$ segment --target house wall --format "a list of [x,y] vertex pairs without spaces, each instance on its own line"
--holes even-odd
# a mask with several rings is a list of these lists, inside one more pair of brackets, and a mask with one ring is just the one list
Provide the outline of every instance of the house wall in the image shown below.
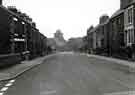
[[125,9],[124,16],[124,29],[125,33],[124,36],[125,34],[124,39],[126,46],[130,46],[135,42],[134,39],[135,41],[134,33],[135,35],[134,31],[135,33],[134,28],[134,11],[135,13],[134,9],[134,5],[132,5],[130,6]]
[[119,49],[123,46],[124,46],[124,14],[122,13],[120,14],[115,17],[110,19],[110,46],[112,50],[112,52],[118,52]]

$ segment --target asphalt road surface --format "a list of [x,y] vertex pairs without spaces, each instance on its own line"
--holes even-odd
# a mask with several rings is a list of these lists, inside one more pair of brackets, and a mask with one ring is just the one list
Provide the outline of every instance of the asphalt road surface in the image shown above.
[[[106,64],[107,62],[105,61],[83,55],[71,53],[59,53],[59,54],[52,56],[47,59],[40,65],[36,67],[17,77],[9,88],[5,91],[4,95],[133,95],[129,93],[130,90],[133,94],[133,91],[135,91],[135,74],[126,72],[127,71],[121,70],[117,66],[110,62],[112,64]],[[127,93],[129,94],[117,94],[119,93]]]

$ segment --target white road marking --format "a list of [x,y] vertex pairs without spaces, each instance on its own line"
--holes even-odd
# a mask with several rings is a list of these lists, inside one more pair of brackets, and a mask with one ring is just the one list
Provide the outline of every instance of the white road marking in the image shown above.
[[10,80],[9,83],[11,83],[15,82],[15,80]]
[[4,86],[8,87],[14,84],[12,83],[8,83]]
[[7,87],[3,87],[0,91],[3,92],[7,90],[9,88]]
[[3,95],[5,93],[0,93],[0,95]]
[[120,92],[110,93],[106,93],[103,95],[135,95],[135,91],[124,91],[126,92]]
[[0,95],[4,95],[4,92],[8,90],[9,87],[13,85],[13,82],[15,82],[15,80],[11,80],[6,84],[5,85],[0,91]]

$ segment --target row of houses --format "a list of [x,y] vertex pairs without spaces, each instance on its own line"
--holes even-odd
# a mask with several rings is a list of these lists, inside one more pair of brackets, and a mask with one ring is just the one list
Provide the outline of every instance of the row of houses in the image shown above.
[[135,0],[121,0],[120,3],[120,9],[119,9],[110,17],[107,15],[102,15],[99,20],[99,23],[96,27],[90,26],[87,31],[87,37],[86,35],[87,41],[87,48],[89,52],[89,53],[100,54],[106,55],[109,56],[113,56],[123,58],[135,58]]
[[2,66],[6,66],[9,64],[14,64],[18,63],[23,60],[28,59],[30,59],[47,54],[48,50],[47,41],[47,37],[41,33],[40,33],[39,29],[37,29],[35,22],[25,13],[23,13],[17,9],[18,8],[12,6],[8,7],[4,7],[1,3],[0,6],[0,67]]

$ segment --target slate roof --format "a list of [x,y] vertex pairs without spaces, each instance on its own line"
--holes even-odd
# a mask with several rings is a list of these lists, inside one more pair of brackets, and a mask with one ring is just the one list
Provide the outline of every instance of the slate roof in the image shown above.
[[[6,19],[9,20],[7,19],[8,17],[12,15],[13,16],[20,19],[26,23],[30,25],[31,25],[29,22],[22,18],[20,16],[9,10],[5,7],[1,5],[0,6],[0,12],[1,16],[5,16]],[[36,27],[31,26],[34,28]],[[4,21],[7,22],[9,21]],[[2,17],[2,19],[3,19],[3,18]],[[6,17],[7,17],[7,18],[6,18]]]
[[113,18],[119,15],[125,11],[120,9],[116,11],[111,17],[112,18]]

